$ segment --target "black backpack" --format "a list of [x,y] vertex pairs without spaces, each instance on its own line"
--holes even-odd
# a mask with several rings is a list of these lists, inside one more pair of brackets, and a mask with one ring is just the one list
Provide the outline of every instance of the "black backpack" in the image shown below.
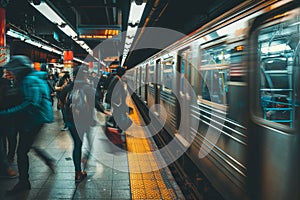
[[70,119],[74,120],[74,118],[80,119],[79,118],[79,117],[84,119],[84,117],[88,117],[88,113],[89,107],[87,99],[87,96],[83,90],[84,89],[71,89],[66,96],[65,104],[66,114]]

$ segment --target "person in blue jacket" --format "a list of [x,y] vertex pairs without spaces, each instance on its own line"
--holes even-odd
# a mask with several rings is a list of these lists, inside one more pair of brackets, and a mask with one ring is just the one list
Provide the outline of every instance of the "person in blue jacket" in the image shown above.
[[17,161],[19,173],[19,181],[7,194],[14,194],[31,189],[28,170],[29,170],[29,164],[28,153],[31,148],[33,148],[39,157],[43,159],[50,168],[53,169],[53,161],[44,151],[32,146],[38,134],[45,123],[53,122],[53,113],[49,88],[46,81],[47,73],[34,70],[32,67],[32,63],[28,57],[20,55],[16,56],[13,56],[9,62],[4,67],[9,71],[16,81],[17,84],[23,97],[22,103],[7,109],[0,111],[0,116],[12,116],[16,118],[17,123],[16,125],[19,132],[19,140],[17,152]]

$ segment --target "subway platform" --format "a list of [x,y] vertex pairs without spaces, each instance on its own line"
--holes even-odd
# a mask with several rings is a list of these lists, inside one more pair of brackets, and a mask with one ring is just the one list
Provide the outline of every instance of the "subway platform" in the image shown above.
[[[60,131],[62,124],[61,113],[54,108],[55,122],[50,124],[46,124],[38,138],[35,145],[46,151],[55,159],[56,168],[54,173],[32,152],[29,153],[30,161],[30,180],[32,189],[26,192],[10,196],[6,196],[6,191],[12,188],[17,183],[18,178],[11,179],[3,178],[0,179],[0,199],[15,199],[19,200],[26,199],[111,199],[119,200],[140,199],[185,199],[168,168],[163,166],[163,159],[151,153],[157,148],[154,142],[149,138],[144,137],[143,129],[138,126],[127,131],[124,137],[126,141],[124,148],[120,148],[111,142],[105,134],[103,130],[103,125],[105,121],[105,116],[101,113],[97,114],[99,124],[92,129],[90,135],[92,143],[91,146],[91,155],[88,161],[82,159],[82,164],[88,174],[86,179],[79,184],[75,184],[74,176],[75,174],[72,156],[72,150],[73,146],[71,138],[68,131]],[[131,100],[127,101],[133,109],[133,113],[129,116],[135,124],[142,125],[143,121]],[[83,153],[88,147],[87,138],[85,135],[83,145]],[[16,161],[12,165],[13,169],[17,169]]]

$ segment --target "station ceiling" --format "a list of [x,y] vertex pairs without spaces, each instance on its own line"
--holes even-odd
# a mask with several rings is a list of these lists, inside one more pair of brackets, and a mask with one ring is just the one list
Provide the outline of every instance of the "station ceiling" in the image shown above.
[[[209,1],[205,0],[143,0],[147,3],[141,20],[139,24],[139,28],[152,27],[158,27],[170,29],[186,34],[191,32],[212,19],[220,15],[235,6],[245,1],[242,0],[231,0],[224,2],[224,0],[213,0]],[[120,31],[127,31],[127,26],[131,0],[45,0],[55,9],[58,14],[70,24],[74,28],[77,33],[85,29],[101,27],[103,30],[116,27],[120,27]],[[39,4],[41,0],[1,0],[2,6],[6,8],[6,16],[7,24],[17,27],[31,35],[35,35],[64,49],[70,49],[74,51],[74,56],[83,59],[89,54],[69,37],[63,33],[60,29],[35,9],[30,3]],[[135,50],[128,54],[125,65],[132,67],[159,50],[153,49]],[[101,59],[110,56],[121,56],[123,52],[124,42],[123,36],[118,40],[113,40],[111,44],[114,50],[107,53],[104,49],[99,50]],[[100,45],[105,39],[82,39],[93,49]],[[135,38],[139,38],[134,42],[138,42],[145,37],[142,32],[138,32]]]

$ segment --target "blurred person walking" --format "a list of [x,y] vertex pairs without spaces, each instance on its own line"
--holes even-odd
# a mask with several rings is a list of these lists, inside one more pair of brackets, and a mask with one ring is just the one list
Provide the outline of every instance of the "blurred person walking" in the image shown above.
[[61,110],[64,126],[65,127],[61,128],[61,131],[67,131],[68,129],[67,125],[66,124],[66,117],[65,108],[63,106],[61,100],[60,102],[61,97],[60,99],[61,92],[67,85],[71,83],[71,81],[69,73],[65,73],[57,83],[57,85],[55,87],[56,95],[58,100],[57,103],[57,109],[60,110]]
[[[10,167],[9,162],[13,161],[15,153],[17,141],[17,132],[15,126],[13,117],[0,117],[0,125],[1,129],[0,136],[0,176],[9,178],[16,177],[17,173]],[[10,79],[9,74],[7,74],[3,68],[1,68],[0,79],[0,110],[8,108],[13,106],[19,104],[19,98],[20,100],[19,92],[14,87],[13,80],[7,80]],[[7,150],[7,144],[8,146],[8,153]]]
[[[104,107],[97,100],[96,92],[94,88],[89,84],[88,78],[88,70],[83,67],[78,66],[73,70],[74,81],[63,89],[60,95],[60,99],[62,102],[66,111],[66,120],[73,142],[73,151],[72,156],[75,169],[75,182],[78,183],[82,181],[87,175],[86,171],[82,170],[81,164],[82,152],[82,141],[86,132],[89,145],[89,150],[88,154],[90,153],[93,140],[90,136],[90,128],[96,126],[97,122],[95,118],[94,107],[99,111],[104,113],[109,114],[108,112],[104,111]],[[87,154],[87,158],[90,156]]]
[[38,134],[45,123],[53,122],[53,115],[49,88],[46,81],[47,73],[36,71],[32,68],[32,63],[28,57],[19,55],[20,56],[13,56],[9,62],[4,67],[9,71],[16,81],[21,93],[23,97],[22,103],[13,107],[0,111],[0,116],[11,116],[16,117],[17,125],[19,133],[19,141],[17,151],[17,161],[19,173],[19,181],[7,194],[9,195],[14,194],[31,189],[31,185],[29,181],[29,162],[28,153],[31,147],[33,148],[39,157],[53,170],[53,160],[44,152],[35,147],[32,146]]

